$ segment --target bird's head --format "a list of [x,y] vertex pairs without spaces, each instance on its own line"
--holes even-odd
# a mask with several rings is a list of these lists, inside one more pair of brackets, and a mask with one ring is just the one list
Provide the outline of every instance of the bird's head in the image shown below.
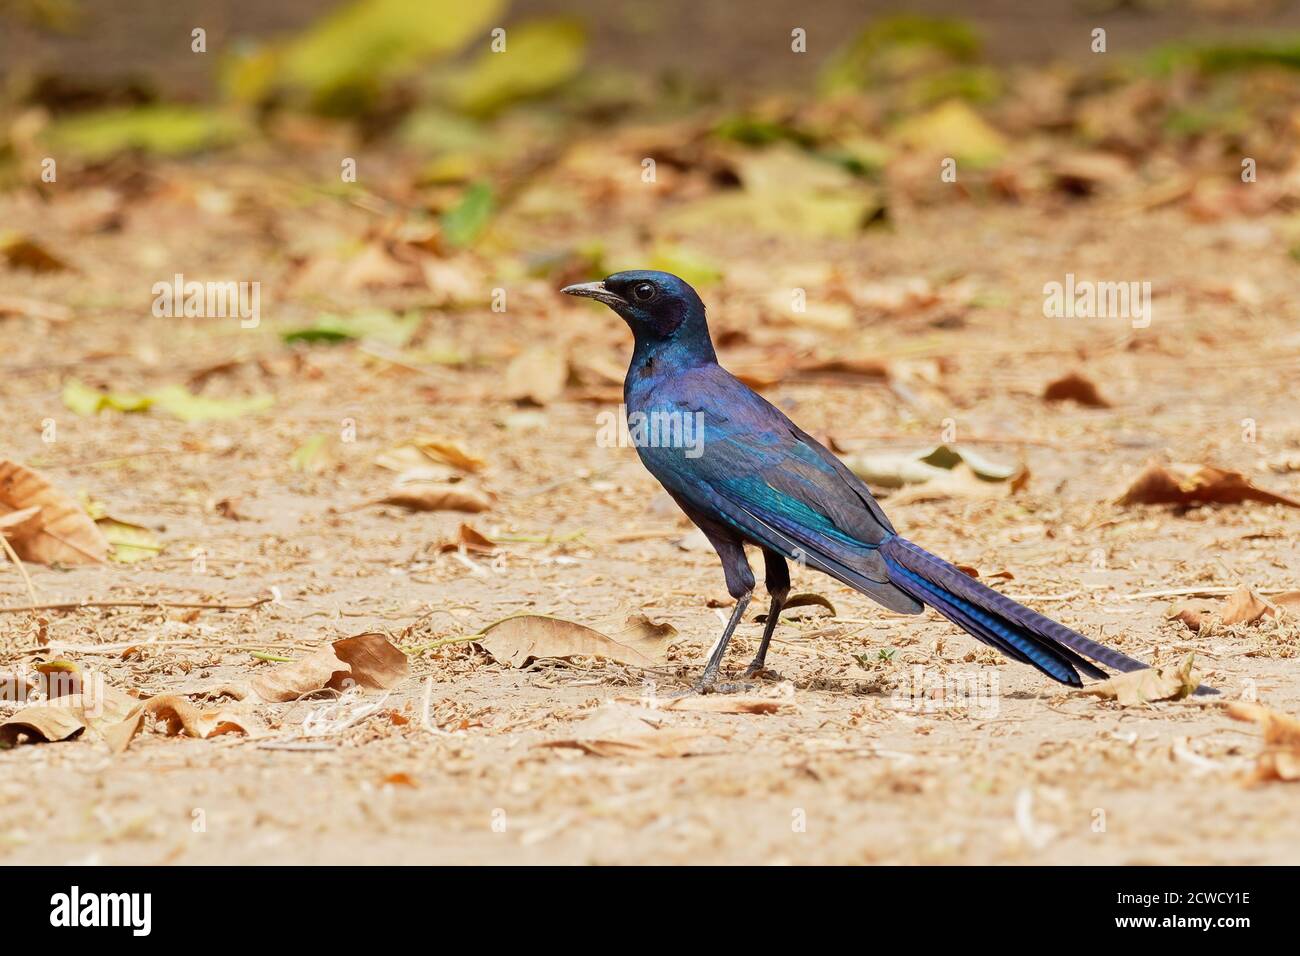
[[654,343],[687,335],[694,338],[702,333],[704,341],[708,341],[704,304],[692,287],[679,277],[665,272],[645,270],[635,270],[616,273],[598,282],[571,285],[560,291],[566,294],[590,298],[607,305],[628,323],[638,342]]

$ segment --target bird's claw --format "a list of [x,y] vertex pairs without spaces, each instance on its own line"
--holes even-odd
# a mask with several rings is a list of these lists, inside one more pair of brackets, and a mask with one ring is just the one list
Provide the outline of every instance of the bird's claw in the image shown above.
[[756,685],[740,682],[718,682],[716,675],[703,677],[694,683],[691,688],[680,696],[715,694],[729,694],[742,693],[754,690]]

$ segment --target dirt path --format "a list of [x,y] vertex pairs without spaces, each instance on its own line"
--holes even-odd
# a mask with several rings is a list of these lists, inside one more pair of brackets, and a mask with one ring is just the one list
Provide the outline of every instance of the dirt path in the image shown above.
[[[610,405],[568,397],[536,410],[500,399],[503,362],[539,339],[618,367],[629,343],[613,316],[556,299],[550,281],[514,280],[509,311],[433,312],[423,342],[469,354],[468,364],[405,370],[352,345],[291,349],[277,337],[315,312],[312,296],[283,293],[294,269],[284,250],[331,223],[318,207],[285,212],[273,233],[204,201],[201,174],[181,195],[165,192],[132,211],[128,228],[77,244],[75,276],[0,275],[0,292],[69,303],[76,321],[2,320],[4,453],[160,532],[167,549],[153,562],[96,569],[28,568],[42,601],[169,598],[245,602],[277,588],[282,600],[246,612],[123,610],[0,615],[0,664],[28,660],[40,627],[55,646],[180,641],[127,655],[68,654],[115,685],[151,693],[244,678],[268,666],[231,645],[258,645],[289,657],[308,644],[377,628],[410,645],[465,633],[522,609],[593,623],[638,610],[680,630],[671,665],[651,675],[660,695],[684,688],[721,626],[722,579],[712,554],[677,546],[687,530],[628,449],[598,447],[596,415]],[[462,643],[423,654],[378,714],[301,752],[231,735],[202,741],[143,734],[120,756],[88,741],[17,748],[0,756],[0,855],[7,863],[460,862],[1294,863],[1300,843],[1293,791],[1283,785],[1242,786],[1260,746],[1256,733],[1200,698],[1133,709],[1070,694],[989,653],[934,615],[903,619],[828,581],[803,572],[794,586],[829,596],[839,618],[813,611],[783,628],[770,660],[793,694],[776,714],[659,713],[665,728],[705,730],[685,757],[599,756],[539,744],[565,739],[612,698],[633,698],[601,714],[620,721],[647,691],[636,669],[580,662],[510,670]],[[751,263],[777,262],[771,285],[802,269],[836,268],[856,281],[960,276],[975,289],[961,308],[923,310],[844,331],[786,330],[809,347],[942,358],[941,378],[894,390],[876,383],[781,382],[766,393],[814,434],[831,436],[842,449],[919,447],[937,440],[948,418],[961,440],[1014,435],[1024,443],[980,445],[992,456],[1026,462],[1033,478],[1015,497],[885,504],[899,530],[951,559],[977,568],[1008,593],[1137,657],[1171,665],[1192,649],[1205,678],[1234,698],[1249,690],[1282,712],[1300,711],[1295,618],[1190,633],[1149,590],[1224,586],[1295,588],[1300,511],[1262,504],[1174,512],[1112,503],[1152,455],[1239,469],[1278,493],[1300,494],[1300,476],[1263,465],[1299,448],[1300,339],[1292,263],[1257,237],[1277,223],[1191,225],[1180,211],[1148,213],[1136,226],[1103,204],[1058,210],[960,205],[905,215],[893,233],[778,248],[727,234],[698,239],[729,272],[709,297],[714,330],[745,330],[767,289]],[[420,430],[453,436],[482,454],[495,508],[478,517],[359,506],[389,484],[374,456]],[[58,399],[68,374],[123,388],[201,377],[218,393],[274,392],[273,412],[190,427],[153,415],[71,416]],[[147,295],[163,261],[168,271],[259,276],[276,295],[259,330],[148,316]],[[1073,272],[1153,281],[1153,324],[1043,318],[1043,285]],[[917,667],[924,678],[979,679],[992,689],[977,713],[950,706],[922,713],[894,706]],[[60,248],[74,212],[4,197],[0,218]],[[1113,405],[1102,410],[1043,403],[1044,383],[1083,368]],[[356,423],[356,442],[330,441],[334,464],[319,475],[292,470],[290,456],[313,434],[335,435],[346,418]],[[492,557],[440,552],[463,520],[504,541]],[[754,367],[772,355],[756,323],[722,350],[724,363]],[[320,701],[265,706],[273,731],[288,735]],[[740,628],[730,666],[748,661],[761,627],[749,620]],[[13,569],[0,574],[0,604],[29,601]],[[424,681],[432,681],[432,718],[450,737],[420,726]],[[396,293],[354,296],[358,304],[403,302]],[[41,441],[46,418],[57,420],[57,441]]]

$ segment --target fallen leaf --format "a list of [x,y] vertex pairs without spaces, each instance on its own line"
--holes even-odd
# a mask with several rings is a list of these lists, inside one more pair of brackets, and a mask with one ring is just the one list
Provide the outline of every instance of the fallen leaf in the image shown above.
[[0,255],[11,268],[22,269],[38,273],[47,273],[67,271],[70,267],[67,262],[51,253],[46,248],[31,237],[16,233],[0,234]]
[[494,553],[497,548],[496,543],[466,523],[461,523],[454,539],[444,542],[439,546],[439,550],[444,552],[462,550],[485,555]]
[[1025,471],[1024,466],[996,462],[964,446],[941,444],[920,451],[904,453],[890,452],[861,452],[844,456],[842,460],[857,475],[874,487],[890,489],[923,484],[954,475],[962,464],[969,472],[987,483],[1014,480]]
[[586,31],[581,21],[563,16],[522,22],[510,28],[505,56],[486,50],[458,75],[454,87],[456,105],[465,112],[477,115],[491,114],[512,103],[549,92],[574,77],[582,67],[586,45]]
[[1195,654],[1188,654],[1176,668],[1170,666],[1146,668],[1118,675],[1076,691],[1077,694],[1087,695],[1116,700],[1122,706],[1136,706],[1159,700],[1182,699],[1194,692],[1199,685],[1199,679],[1191,674]]
[[1246,585],[1242,585],[1228,597],[1221,612],[1222,624],[1229,625],[1254,623],[1266,615],[1273,616],[1273,608]]
[[529,403],[541,406],[556,400],[563,393],[568,375],[568,363],[566,357],[557,350],[544,346],[536,346],[523,351],[511,361],[505,370],[502,397],[508,400]]
[[398,478],[391,492],[371,503],[396,505],[415,511],[457,511],[475,513],[486,511],[492,507],[492,502],[486,493],[466,482],[449,483],[426,480],[410,473],[405,473]]
[[1112,404],[1101,396],[1095,384],[1089,379],[1076,372],[1072,372],[1049,383],[1045,388],[1042,398],[1049,402],[1072,401],[1084,406],[1098,408],[1109,408]]
[[117,723],[105,729],[103,736],[113,751],[118,752],[125,750],[141,728],[147,715],[153,716],[164,735],[173,736],[181,734],[198,739],[208,739],[228,733],[235,733],[251,737],[263,736],[266,732],[263,722],[244,704],[224,704],[212,709],[202,709],[189,700],[184,694],[160,694],[140,703]]
[[1300,501],[1255,487],[1243,473],[1210,466],[1172,465],[1167,466],[1152,460],[1118,500],[1118,504],[1171,504],[1185,506],[1208,504],[1236,504],[1252,501],[1300,508]]
[[0,462],[0,517],[15,512],[24,512],[33,507],[39,507],[39,512],[3,530],[15,552],[23,560],[39,563],[72,565],[101,563],[107,558],[110,544],[102,531],[76,500],[55,488],[39,474],[16,463],[5,460]]
[[1263,733],[1265,748],[1259,755],[1254,778],[1256,783],[1270,780],[1293,781],[1300,780],[1300,720],[1254,703],[1234,701],[1226,704],[1227,712],[1233,719],[1255,723]]
[[406,656],[381,633],[364,633],[322,645],[292,662],[284,663],[258,673],[250,681],[252,689],[259,697],[272,702],[287,702],[327,688],[342,690],[353,684],[372,689],[384,689],[394,685],[409,674],[409,662]]
[[0,723],[0,748],[12,747],[23,741],[34,743],[63,741],[78,738],[88,729],[96,736],[111,741],[112,732],[139,702],[120,690],[96,682],[76,693],[63,693],[25,708]]
[[653,647],[654,640],[647,641],[644,627],[634,625],[620,634],[623,640],[617,640],[590,627],[550,616],[526,614],[504,619],[485,628],[475,642],[499,662],[520,669],[535,659],[583,657],[601,658],[646,668],[662,661],[662,657],[652,656],[653,651],[665,649],[666,640],[660,636],[658,648]]

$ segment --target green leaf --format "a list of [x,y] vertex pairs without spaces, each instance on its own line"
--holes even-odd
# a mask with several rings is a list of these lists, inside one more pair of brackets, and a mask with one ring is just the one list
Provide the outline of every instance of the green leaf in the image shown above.
[[977,168],[993,165],[1001,159],[1007,148],[1006,140],[965,103],[959,100],[951,100],[924,113],[907,119],[896,128],[895,135],[899,141],[913,148],[955,158],[959,161]]
[[122,563],[134,563],[152,558],[161,552],[163,545],[149,529],[142,526],[119,520],[110,516],[96,519],[96,524],[104,533],[112,548],[110,555],[112,560]]
[[395,78],[412,71],[420,63],[457,51],[477,35],[487,39],[487,26],[498,21],[507,3],[503,0],[379,0],[353,0],[325,16],[284,48],[280,63],[282,84],[308,92],[319,105],[347,102],[358,94],[363,97]]
[[228,144],[245,135],[246,127],[237,117],[211,110],[176,105],[149,105],[78,114],[54,121],[42,136],[50,147],[66,151],[87,160],[99,160],[132,148],[163,155],[185,154]]
[[110,409],[125,412],[137,412],[147,410],[153,402],[149,395],[117,392],[102,392],[73,378],[64,384],[61,397],[65,406],[78,415],[89,417],[104,409]]
[[454,101],[459,108],[473,115],[491,114],[518,101],[548,93],[570,80],[581,71],[586,51],[586,30],[578,20],[560,17],[530,21],[510,28],[506,32],[504,49],[499,52],[488,51],[481,54],[463,75],[454,80]]
[[268,409],[274,404],[274,396],[262,395],[239,399],[220,399],[194,395],[180,384],[168,386],[151,393],[153,406],[187,423],[215,420],[225,420]]
[[957,19],[908,14],[901,14],[876,19],[843,49],[834,55],[823,71],[820,82],[823,88],[831,92],[845,88],[862,88],[901,77],[922,75],[951,64],[971,61],[979,55],[981,44],[979,36],[971,26]]
[[494,207],[494,201],[491,187],[485,183],[479,182],[468,187],[457,205],[446,211],[441,218],[443,234],[449,244],[458,247],[468,246],[478,237],[489,221]]
[[418,313],[412,312],[400,316],[389,310],[373,310],[349,316],[323,315],[310,327],[284,333],[281,338],[288,343],[298,342],[335,344],[343,341],[372,340],[397,348],[403,347],[413,336],[418,329],[421,321]]
[[291,454],[289,463],[292,470],[307,473],[317,473],[323,470],[328,463],[329,456],[328,451],[329,434],[320,433],[310,437]]

